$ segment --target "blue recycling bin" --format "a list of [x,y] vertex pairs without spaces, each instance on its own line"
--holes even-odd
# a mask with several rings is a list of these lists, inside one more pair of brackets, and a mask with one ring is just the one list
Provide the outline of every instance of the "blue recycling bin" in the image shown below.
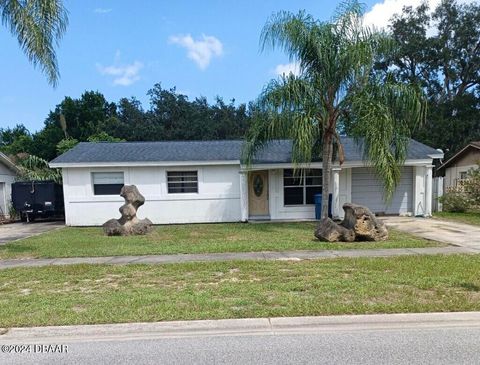
[[[315,194],[314,196],[315,210],[315,216],[316,220],[320,220],[321,216],[322,198],[322,194]],[[328,203],[328,217],[332,219],[332,194],[329,194]]]

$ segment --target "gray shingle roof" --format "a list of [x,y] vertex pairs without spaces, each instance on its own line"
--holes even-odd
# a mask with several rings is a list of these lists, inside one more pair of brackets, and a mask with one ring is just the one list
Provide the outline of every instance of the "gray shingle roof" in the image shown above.
[[[240,161],[243,141],[239,140],[222,140],[220,141],[172,141],[150,142],[106,142],[90,143],[84,142],[80,143],[72,149],[54,159],[51,164],[101,163],[138,162],[173,162],[196,161]],[[278,140],[270,143],[261,151],[257,154],[254,163],[286,163],[291,162],[291,140]],[[428,159],[431,154],[440,154],[434,149],[414,140],[410,141],[407,159]],[[362,161],[362,151],[352,138],[342,137],[345,153],[346,161]]]

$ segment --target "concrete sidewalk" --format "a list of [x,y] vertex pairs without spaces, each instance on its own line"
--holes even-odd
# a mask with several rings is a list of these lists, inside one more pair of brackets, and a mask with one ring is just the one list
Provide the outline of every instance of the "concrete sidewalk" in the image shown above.
[[393,256],[451,254],[480,254],[480,249],[475,249],[464,247],[447,246],[447,247],[409,248],[385,249],[362,249],[340,250],[298,251],[264,252],[230,253],[188,254],[155,255],[135,256],[82,257],[66,258],[40,259],[22,259],[0,260],[0,269],[4,269],[20,267],[36,267],[54,265],[93,264],[160,264],[194,262],[230,261],[241,260],[290,260],[295,261],[313,259],[326,259],[346,257],[393,257]]
[[17,343],[62,343],[83,340],[93,341],[98,340],[118,340],[127,339],[132,340],[179,337],[266,334],[277,334],[340,331],[365,330],[420,328],[473,327],[480,327],[480,312],[454,312],[452,313],[412,313],[326,316],[260,318],[209,320],[174,321],[143,323],[132,323],[33,327],[0,329],[0,340],[2,344]]

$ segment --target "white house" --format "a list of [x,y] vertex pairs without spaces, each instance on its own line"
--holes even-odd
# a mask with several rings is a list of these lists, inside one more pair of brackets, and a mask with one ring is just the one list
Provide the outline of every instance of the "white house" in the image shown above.
[[14,163],[4,154],[0,152],[0,221],[4,218],[8,218],[11,199],[11,184],[13,183],[18,172],[18,169]]
[[[100,225],[110,218],[118,216],[118,209],[124,201],[118,194],[123,184],[135,184],[146,199],[145,205],[139,209],[139,216],[149,218],[156,224],[206,222],[232,222],[256,219],[285,220],[314,219],[314,194],[321,192],[322,178],[321,162],[312,162],[301,177],[292,175],[291,150],[291,141],[281,140],[270,143],[256,157],[252,166],[248,169],[241,164],[242,140],[220,141],[81,143],[71,150],[53,160],[49,165],[54,168],[61,168],[63,173],[66,224],[76,226]],[[427,216],[431,215],[432,159],[444,157],[439,152],[411,139],[400,183],[389,205],[384,202],[382,185],[362,159],[361,150],[352,139],[344,137],[342,141],[344,145],[346,161],[342,166],[335,164],[332,177],[333,203],[333,215],[340,218],[343,214],[342,205],[347,201],[369,206],[373,212],[384,214],[408,214]]]

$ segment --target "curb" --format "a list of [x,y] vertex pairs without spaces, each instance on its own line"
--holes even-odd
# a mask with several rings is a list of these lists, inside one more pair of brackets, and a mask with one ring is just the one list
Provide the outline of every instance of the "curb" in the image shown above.
[[452,313],[429,313],[354,315],[303,317],[256,318],[238,319],[205,320],[140,323],[105,324],[69,326],[55,326],[24,328],[11,328],[0,336],[0,342],[27,343],[66,342],[84,340],[88,341],[97,340],[170,338],[177,337],[216,336],[266,335],[276,335],[298,333],[309,333],[333,331],[348,331],[389,330],[411,328],[438,328],[466,326],[473,327],[480,327],[480,312],[456,312]]

